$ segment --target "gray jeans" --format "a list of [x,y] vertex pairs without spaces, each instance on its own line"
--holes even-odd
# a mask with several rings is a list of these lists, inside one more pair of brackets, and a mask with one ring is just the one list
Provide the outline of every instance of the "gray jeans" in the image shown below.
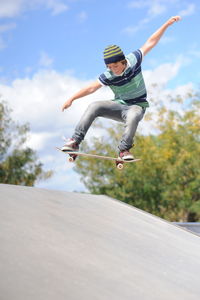
[[93,103],[89,105],[75,129],[74,135],[72,136],[76,141],[79,144],[84,138],[93,121],[98,117],[103,117],[125,123],[125,129],[119,144],[119,150],[121,151],[128,150],[132,147],[133,143],[134,136],[139,122],[143,117],[145,112],[145,109],[137,105],[133,105],[129,106],[125,105],[112,101],[108,100],[109,101],[98,101]]

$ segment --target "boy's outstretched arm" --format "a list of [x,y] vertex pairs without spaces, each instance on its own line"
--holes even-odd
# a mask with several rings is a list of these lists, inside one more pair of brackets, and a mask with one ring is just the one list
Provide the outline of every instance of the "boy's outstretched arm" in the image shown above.
[[62,107],[62,111],[63,111],[69,107],[70,107],[73,101],[80,98],[88,95],[95,92],[98,89],[102,87],[102,85],[98,82],[100,81],[97,81],[93,82],[88,86],[80,90],[71,97],[64,103]]
[[140,49],[142,50],[144,56],[145,55],[158,43],[158,42],[168,27],[174,23],[175,22],[179,21],[182,18],[179,16],[173,16],[162,25],[156,32],[151,35],[145,43]]

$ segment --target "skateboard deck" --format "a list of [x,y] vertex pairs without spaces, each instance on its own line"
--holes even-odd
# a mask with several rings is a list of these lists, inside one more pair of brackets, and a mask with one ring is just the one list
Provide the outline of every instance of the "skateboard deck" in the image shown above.
[[77,157],[77,156],[90,157],[96,159],[101,159],[113,161],[115,162],[116,166],[118,169],[122,169],[124,163],[131,163],[136,162],[141,160],[142,159],[125,160],[119,158],[107,156],[100,155],[88,153],[79,152],[67,151],[62,151],[61,148],[56,147],[56,149],[68,155],[69,155],[68,161],[70,162],[74,162]]

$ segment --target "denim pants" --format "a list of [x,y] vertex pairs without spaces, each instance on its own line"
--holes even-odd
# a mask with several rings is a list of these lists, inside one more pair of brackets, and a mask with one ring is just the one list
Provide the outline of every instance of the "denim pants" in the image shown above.
[[134,136],[139,122],[143,117],[145,112],[145,109],[137,105],[133,105],[129,106],[121,104],[110,100],[105,101],[97,101],[89,105],[79,122],[75,129],[75,134],[71,137],[79,144],[84,138],[93,121],[98,117],[102,117],[110,119],[121,122],[125,123],[125,129],[118,147],[120,151],[128,150],[132,147],[133,143]]

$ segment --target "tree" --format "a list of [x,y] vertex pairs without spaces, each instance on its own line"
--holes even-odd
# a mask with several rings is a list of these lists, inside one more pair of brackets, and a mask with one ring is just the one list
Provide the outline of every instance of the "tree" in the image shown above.
[[[156,125],[156,133],[151,135],[145,135],[137,134],[136,140],[138,145],[134,150],[134,156],[142,158],[141,162],[126,165],[122,171],[117,170],[110,161],[86,159],[82,159],[77,160],[77,167],[74,169],[81,174],[81,179],[90,192],[97,194],[104,194],[118,199],[154,214],[172,221],[195,221],[200,220],[200,133],[199,109],[200,105],[198,97],[191,96],[188,107],[179,112],[174,110],[166,110],[162,105],[157,109],[158,113]],[[87,152],[96,153],[112,156],[116,155],[117,144],[122,133],[122,126],[116,126],[114,130],[112,127],[106,129],[107,137],[95,138],[90,145],[84,143],[83,150]],[[172,99],[172,101],[180,102],[180,99]]]
[[42,163],[38,162],[36,152],[30,148],[25,146],[25,144],[29,130],[28,124],[20,125],[16,124],[11,118],[10,115],[11,111],[5,101],[0,101],[0,145],[1,143],[0,152],[0,181],[1,183],[21,185],[33,186],[36,180],[47,179],[52,175],[52,171],[43,171],[42,167]]

